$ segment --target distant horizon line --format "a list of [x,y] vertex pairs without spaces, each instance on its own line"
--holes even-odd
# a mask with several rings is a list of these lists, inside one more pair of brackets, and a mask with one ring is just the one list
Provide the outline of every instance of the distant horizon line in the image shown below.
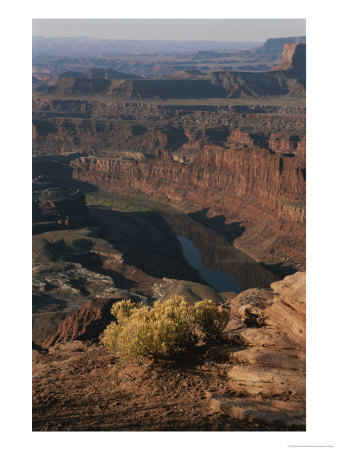
[[161,42],[226,42],[247,43],[251,42],[256,43],[264,42],[270,39],[284,39],[291,38],[306,37],[306,34],[299,35],[295,36],[273,37],[267,38],[265,40],[242,40],[244,41],[238,40],[210,40],[206,39],[202,40],[186,39],[129,39],[105,38],[85,36],[54,36],[34,35],[33,33],[32,37],[35,38],[39,37],[47,39],[91,39],[95,40],[116,41],[135,41],[154,42],[152,41]]

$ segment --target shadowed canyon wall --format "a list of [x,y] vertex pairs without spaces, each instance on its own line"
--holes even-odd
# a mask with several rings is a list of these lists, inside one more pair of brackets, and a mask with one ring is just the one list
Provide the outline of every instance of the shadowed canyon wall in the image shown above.
[[303,155],[277,153],[255,146],[246,134],[236,131],[229,135],[226,148],[214,145],[206,145],[190,164],[175,160],[168,151],[158,150],[155,158],[138,161],[118,158],[81,157],[70,163],[74,170],[73,175],[77,179],[89,182],[107,190],[116,190],[131,193],[141,193],[150,197],[168,201],[190,212],[194,212],[207,209],[207,217],[224,216],[223,224],[230,224],[238,220],[245,231],[234,239],[234,244],[244,249],[258,260],[271,264],[283,259],[303,267],[305,261],[304,242],[305,218],[305,159]]

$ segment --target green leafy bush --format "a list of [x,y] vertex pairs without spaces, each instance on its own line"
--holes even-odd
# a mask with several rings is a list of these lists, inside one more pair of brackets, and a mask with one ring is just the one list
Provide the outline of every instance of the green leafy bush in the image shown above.
[[109,352],[124,359],[131,359],[139,357],[153,358],[154,360],[174,358],[185,353],[197,343],[198,338],[219,335],[226,327],[228,320],[228,313],[219,310],[211,300],[205,300],[198,302],[193,306],[189,305],[183,296],[175,296],[163,301],[156,301],[153,307],[133,303],[129,300],[123,300],[113,305],[111,312],[115,320],[105,329],[102,341]]

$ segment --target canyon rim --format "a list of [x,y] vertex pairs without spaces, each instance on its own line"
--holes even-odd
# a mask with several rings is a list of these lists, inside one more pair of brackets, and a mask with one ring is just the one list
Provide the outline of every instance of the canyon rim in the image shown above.
[[[241,41],[183,40],[134,40],[40,36],[38,20],[33,38],[33,164],[32,206],[33,224],[33,431],[306,431],[306,423],[306,85],[306,38],[303,34],[269,37],[264,41],[243,37]],[[122,359],[120,352],[108,352],[104,337],[112,322],[122,330],[124,322],[110,313],[120,301],[129,299],[136,309],[145,307],[150,315],[159,303],[184,297],[190,312],[205,299],[211,300],[216,315],[227,314],[230,320],[217,336],[205,333],[182,355],[162,358],[160,362],[145,350],[140,357]],[[140,331],[131,337],[139,344]]]

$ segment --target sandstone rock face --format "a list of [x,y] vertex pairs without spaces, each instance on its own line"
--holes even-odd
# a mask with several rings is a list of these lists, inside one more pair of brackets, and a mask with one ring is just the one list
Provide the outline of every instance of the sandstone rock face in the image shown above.
[[264,55],[277,60],[281,59],[285,45],[292,44],[302,43],[306,41],[306,36],[297,36],[299,37],[276,38],[272,38],[268,39],[262,46],[256,48],[240,51],[246,55],[255,56]]
[[304,72],[306,65],[306,43],[292,43],[290,44],[285,44],[283,52],[283,60],[281,64],[273,70],[291,70],[300,71]]
[[[33,152],[47,154],[57,154],[76,151],[92,155],[110,157],[127,152],[154,156],[157,149],[165,149],[179,156],[184,156],[190,160],[207,144],[228,145],[228,137],[231,130],[248,127],[252,132],[246,134],[249,141],[255,140],[265,148],[270,148],[274,151],[289,152],[293,153],[304,150],[305,134],[305,109],[300,107],[261,107],[257,105],[225,106],[218,108],[214,106],[206,107],[191,106],[190,109],[149,104],[117,103],[112,100],[97,101],[91,100],[68,100],[34,99],[33,106],[36,116],[33,121]],[[279,145],[274,146],[275,140]]]
[[244,249],[256,259],[269,263],[275,263],[287,258],[293,263],[303,268],[305,261],[305,158],[302,154],[289,156],[279,153],[273,153],[258,147],[248,135],[234,130],[227,139],[228,148],[214,145],[206,145],[191,164],[175,161],[167,150],[159,151],[154,159],[135,161],[117,158],[105,158],[81,157],[71,163],[74,178],[91,183],[106,190],[114,190],[130,193],[140,193],[173,203],[177,206],[190,212],[207,209],[209,216],[225,216],[225,223],[240,222],[245,230],[233,243],[240,248]]
[[143,194],[172,203],[188,212],[193,212],[206,210],[208,217],[223,217],[227,228],[237,223],[243,232],[236,234],[234,245],[244,250],[257,260],[273,265],[281,263],[302,270],[305,264],[305,109],[300,106],[223,105],[219,107],[214,105],[171,106],[129,102],[119,103],[110,98],[79,100],[61,100],[41,97],[34,100],[33,148],[36,153],[57,155],[75,151],[85,156],[72,163],[74,177],[104,189]]
[[102,300],[90,301],[84,305],[81,309],[65,319],[59,326],[57,332],[52,336],[44,340],[42,344],[42,348],[48,348],[61,342],[70,341],[77,339],[84,339],[97,338],[98,334],[104,330],[105,326],[107,326],[111,320],[109,311],[112,303],[112,299],[104,299]]
[[304,421],[303,412],[299,408],[299,404],[292,402],[286,402],[275,400],[273,400],[268,403],[265,401],[256,401],[239,398],[234,401],[230,399],[227,399],[222,396],[215,394],[209,394],[210,408],[216,412],[222,412],[234,419],[255,423],[259,423],[269,426],[278,426],[278,425],[284,429],[299,430],[303,430],[305,425]]
[[304,89],[306,86],[306,43],[290,43],[284,45],[283,57],[283,61],[277,66],[270,71],[275,72],[286,73],[300,84]]
[[301,427],[305,427],[305,397],[306,391],[305,366],[306,336],[305,315],[306,311],[305,290],[305,273],[298,272],[281,281],[273,283],[270,290],[264,289],[252,289],[243,292],[230,301],[230,314],[231,320],[228,326],[228,337],[232,343],[238,343],[227,350],[230,365],[227,374],[231,395],[227,397],[214,393],[209,395],[211,408],[225,413],[233,417],[266,423],[279,423]]
[[[152,429],[165,429],[157,411],[151,419],[151,424],[147,422],[149,410],[170,404],[170,414],[181,414],[182,419],[193,409],[194,415],[182,429],[195,430],[190,421],[202,417],[203,430],[276,430],[305,431],[305,273],[297,273],[279,282],[273,283],[271,289],[250,289],[227,301],[231,319],[228,325],[227,340],[222,344],[208,348],[199,364],[194,363],[190,370],[157,370],[153,365],[117,364],[103,347],[91,342],[111,319],[109,311],[112,300],[105,299],[89,302],[61,324],[57,334],[42,346],[48,347],[48,352],[35,345],[33,352],[34,405],[36,426],[54,427],[60,415],[73,430],[90,429],[88,423],[82,418],[97,417],[94,411],[101,410],[95,429],[119,430],[134,426],[130,414],[135,410],[141,417],[137,430]],[[117,395],[124,407],[126,416],[122,426],[114,422],[119,415],[115,404]],[[81,418],[74,419],[74,408],[81,408]],[[90,393],[84,404],[80,403],[88,389]],[[51,403],[57,397],[59,404]],[[106,425],[100,428],[103,418]],[[88,412],[88,404],[94,409]],[[139,393],[143,391],[144,397],[140,398]]]
[[147,302],[147,298],[140,295],[135,294],[122,290],[116,290],[114,294],[108,299],[99,299],[88,302],[79,310],[61,322],[56,333],[44,340],[41,347],[47,349],[55,345],[65,342],[77,340],[86,340],[97,339],[107,326],[112,320],[110,310],[113,303],[122,299],[129,298],[135,301],[142,301]]

